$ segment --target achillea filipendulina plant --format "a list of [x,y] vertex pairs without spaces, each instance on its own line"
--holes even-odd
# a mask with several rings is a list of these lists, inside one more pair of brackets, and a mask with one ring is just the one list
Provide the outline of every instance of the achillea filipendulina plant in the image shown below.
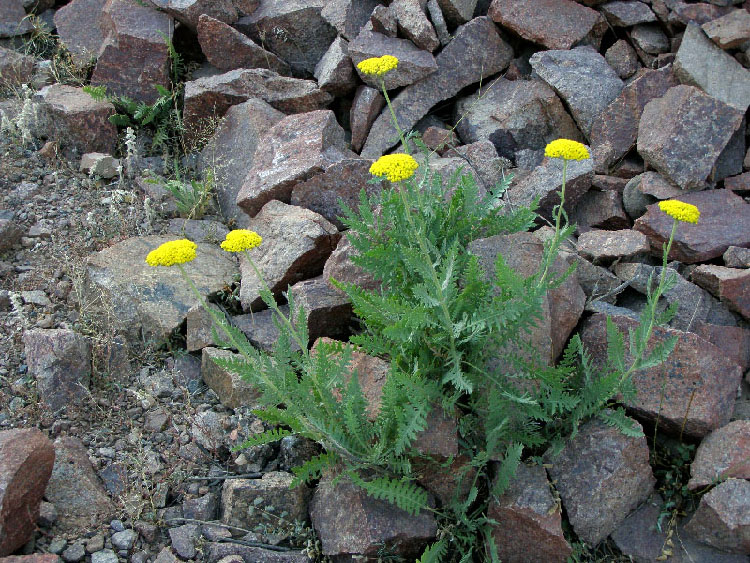
[[374,76],[382,76],[391,71],[397,69],[399,61],[397,57],[389,55],[382,55],[384,56],[369,58],[364,60],[357,64],[357,68],[364,74]]
[[369,171],[372,175],[386,179],[391,182],[397,182],[409,179],[413,176],[418,167],[418,163],[411,155],[405,154],[391,154],[382,156],[371,165]]
[[694,224],[698,222],[700,215],[699,209],[694,205],[677,200],[663,200],[665,201],[660,201],[658,205],[661,210],[678,221]]

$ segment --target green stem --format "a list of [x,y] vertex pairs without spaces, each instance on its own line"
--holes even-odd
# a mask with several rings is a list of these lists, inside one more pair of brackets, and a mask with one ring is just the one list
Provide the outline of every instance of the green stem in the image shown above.
[[562,182],[560,196],[560,203],[554,210],[555,227],[554,236],[550,245],[550,249],[549,254],[546,258],[543,272],[538,282],[537,287],[541,287],[546,281],[550,266],[557,254],[557,249],[560,243],[560,235],[563,212],[563,207],[565,200],[565,193],[567,173],[568,159],[563,159]]
[[385,78],[381,77],[381,89],[383,93],[392,118],[393,123],[396,128],[405,151],[408,154],[410,154],[410,150],[406,142],[405,137],[403,131],[400,127],[388,93],[385,87],[384,79]]

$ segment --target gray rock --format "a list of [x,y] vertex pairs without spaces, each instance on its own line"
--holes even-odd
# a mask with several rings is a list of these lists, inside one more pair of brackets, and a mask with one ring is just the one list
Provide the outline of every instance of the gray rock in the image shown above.
[[219,221],[207,218],[199,220],[191,219],[175,219],[169,221],[167,227],[167,232],[190,240],[197,243],[202,242],[216,244],[222,242],[229,231],[225,224]]
[[239,17],[239,13],[232,0],[150,0],[154,5],[161,10],[170,15],[194,32],[199,28],[200,17],[204,15],[220,22],[231,25],[236,22]]
[[639,68],[638,58],[636,52],[633,48],[627,41],[620,39],[611,47],[605,52],[605,60],[616,72],[620,78],[625,79],[633,75]]
[[685,527],[685,531],[701,542],[727,552],[747,555],[750,554],[750,481],[732,478],[720,484],[702,497],[698,509]]
[[183,559],[193,559],[196,555],[196,548],[195,544],[200,536],[200,528],[198,524],[193,523],[189,523],[173,528],[168,529],[172,548],[179,557]]
[[[501,38],[493,22],[484,16],[473,20],[457,29],[453,40],[440,53],[437,58],[438,71],[420,81],[405,88],[392,102],[401,129],[408,131],[436,104],[453,96],[462,89],[507,67],[512,57],[512,50]],[[367,158],[378,158],[389,148],[396,144],[398,136],[388,111],[383,111],[373,125],[361,155]]]
[[316,66],[314,74],[320,88],[334,95],[340,96],[345,95],[354,89],[357,84],[351,59],[348,53],[348,43],[345,39],[338,37],[334,41]]
[[750,268],[750,248],[744,248],[730,245],[723,255],[724,262],[727,267],[740,268]]
[[477,0],[436,0],[446,21],[454,26],[463,24],[471,20],[474,15],[477,4]]
[[[208,451],[216,454],[225,449],[223,444],[225,435],[224,426],[227,416],[211,410],[207,410],[197,414],[194,419],[191,425],[190,432],[195,442]],[[224,396],[217,393],[220,398]]]
[[699,490],[728,478],[750,479],[750,420],[735,420],[706,436],[697,449],[695,456],[690,468],[691,477],[687,486],[691,491]]
[[609,230],[620,230],[629,228],[631,223],[623,207],[621,195],[618,191],[607,190],[602,192],[592,188],[579,200],[571,216],[571,221],[577,224],[579,233],[583,233],[592,228],[599,228]]
[[630,37],[635,46],[644,52],[651,55],[656,55],[669,52],[670,48],[669,39],[659,26],[654,24],[637,25],[630,31]]
[[347,296],[329,285],[326,278],[319,276],[319,277],[299,282],[290,287],[289,291],[296,305],[303,310],[305,321],[307,325],[310,343],[322,336],[335,338],[348,336],[349,326],[352,319],[352,306]]
[[371,126],[385,105],[385,99],[378,89],[363,85],[356,90],[350,114],[351,142],[352,149],[357,152],[361,150],[365,142]]
[[380,0],[330,0],[321,11],[321,16],[331,25],[336,28],[339,34],[348,40],[352,40],[357,36],[368,21],[375,7],[380,5]]
[[268,563],[311,563],[312,561],[305,552],[293,550],[285,552],[271,551],[271,550],[228,543],[207,543],[204,548],[205,558],[206,563],[237,563],[250,561]]
[[426,2],[419,0],[393,0],[389,7],[390,11],[394,14],[397,20],[398,29],[401,35],[412,41],[419,48],[431,52],[437,49],[440,45],[436,32],[426,15],[424,10]]
[[188,499],[183,502],[183,514],[185,518],[207,521],[215,520],[218,506],[218,500],[216,494],[212,493],[208,493],[200,497],[192,499]]
[[536,53],[530,58],[530,64],[539,77],[553,88],[567,104],[573,116],[583,133],[588,137],[595,119],[620,93],[623,87],[623,82],[602,56],[589,46],[583,46],[567,51],[553,50]]
[[14,50],[0,47],[0,88],[4,89],[9,88],[18,88],[23,84],[29,83],[32,79],[36,60],[32,56],[25,55]]
[[11,248],[16,245],[20,241],[23,234],[23,231],[19,225],[14,221],[12,219],[0,218],[0,252]]
[[657,21],[656,15],[651,11],[648,5],[637,0],[617,0],[602,5],[600,9],[610,24],[615,27],[630,27],[635,25],[653,22]]
[[138,533],[133,530],[128,529],[114,533],[111,538],[112,544],[115,549],[120,550],[130,551],[138,538]]
[[14,37],[26,34],[32,29],[31,22],[26,19],[26,14],[21,0],[9,0],[0,5],[0,39]]
[[85,549],[82,543],[76,542],[65,549],[61,554],[62,559],[67,563],[74,563],[80,561],[85,557],[86,553]]
[[674,64],[675,72],[682,82],[697,86],[714,98],[745,112],[750,104],[750,72],[746,69],[730,55],[713,43],[697,25],[689,24],[684,34]]
[[580,254],[596,264],[610,263],[615,260],[631,260],[646,256],[650,250],[650,246],[647,237],[638,231],[628,230],[605,231],[601,230],[591,230],[580,235],[577,246]]
[[389,7],[380,5],[374,8],[370,17],[370,20],[363,30],[375,31],[388,37],[396,38],[398,31],[398,22],[395,14]]
[[[214,341],[213,334],[214,330],[218,331],[220,337],[226,338],[221,330],[217,327],[214,328],[214,321],[212,315],[203,308],[202,304],[198,304],[191,308],[186,315],[186,348],[188,352],[198,351],[206,347],[219,345]],[[216,305],[208,303],[208,307],[220,318],[224,318],[224,312]]]
[[105,549],[91,554],[91,563],[119,563],[119,559],[116,553],[109,549]]
[[202,352],[202,358],[201,373],[204,381],[216,394],[222,404],[228,408],[235,409],[241,406],[254,405],[260,395],[259,390],[239,375],[219,365],[212,360],[216,359],[226,360],[230,359],[239,360],[243,359],[241,355],[232,353],[231,351],[214,348],[204,348]]
[[706,23],[701,26],[706,35],[716,44],[723,49],[728,49],[741,48],[747,45],[750,40],[750,12],[740,9],[731,12],[724,16]]
[[[276,313],[270,309],[266,309],[258,312],[240,315],[230,317],[230,322],[244,333],[252,345],[264,351],[269,352],[273,351],[279,337],[280,332],[274,320]],[[289,309],[287,305],[281,305],[280,308],[281,313],[288,317],[289,313]],[[300,348],[296,342],[291,342],[290,347],[290,351],[298,351]]]

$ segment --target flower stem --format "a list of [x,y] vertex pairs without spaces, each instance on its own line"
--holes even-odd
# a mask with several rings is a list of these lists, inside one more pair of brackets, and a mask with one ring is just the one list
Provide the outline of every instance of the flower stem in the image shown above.
[[381,89],[383,93],[393,121],[395,127],[398,133],[403,146],[406,153],[410,155],[410,150],[406,142],[405,137],[403,131],[400,127],[392,104],[386,88],[385,87],[384,79],[385,78],[381,77]]

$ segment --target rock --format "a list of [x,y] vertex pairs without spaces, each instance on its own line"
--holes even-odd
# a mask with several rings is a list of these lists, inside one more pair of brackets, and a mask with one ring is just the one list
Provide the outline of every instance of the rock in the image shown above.
[[746,172],[735,176],[728,177],[724,179],[724,187],[733,191],[738,191],[742,192],[750,190],[750,173]]
[[[570,275],[559,287],[552,290],[544,297],[541,308],[541,319],[531,330],[527,337],[527,342],[531,343],[535,351],[534,360],[549,366],[561,353],[570,334],[577,324],[584,307],[585,296],[575,277]],[[508,235],[498,235],[473,241],[467,250],[478,257],[480,266],[487,277],[494,275],[494,266],[497,255],[502,254],[506,264],[512,268],[520,275],[529,276],[538,271],[543,250],[543,243],[532,233],[519,233]],[[568,268],[563,258],[557,258],[551,268],[559,276]],[[502,355],[502,351],[496,351],[495,356]],[[523,355],[529,352],[518,352]]]
[[670,68],[655,70],[642,70],[632,81],[627,84],[616,98],[593,120],[590,135],[592,154],[597,172],[606,173],[619,163],[636,144],[641,117],[645,107],[651,100],[664,96],[672,86],[677,86],[678,82]]
[[669,40],[665,34],[659,26],[654,24],[642,24],[634,27],[630,33],[630,37],[634,45],[646,54],[655,55],[669,52],[670,48]]
[[301,281],[290,287],[289,291],[297,306],[303,310],[310,342],[322,336],[335,337],[344,337],[348,335],[352,314],[352,306],[347,296],[329,285],[323,275],[312,279]]
[[575,274],[577,279],[587,298],[587,303],[586,310],[591,310],[592,303],[602,302],[612,304],[616,303],[616,289],[621,285],[619,279],[607,269],[599,266],[596,266],[584,259],[580,258],[577,262],[577,266]]
[[37,520],[37,524],[42,527],[51,528],[56,522],[58,518],[57,511],[53,504],[45,501],[41,501],[39,511],[39,516]]
[[173,528],[168,529],[172,548],[179,557],[183,559],[191,559],[195,558],[197,551],[195,545],[200,536],[199,524],[189,523]]
[[328,50],[315,68],[314,76],[318,80],[318,84],[321,89],[335,95],[342,96],[347,94],[357,86],[357,83],[351,59],[348,53],[348,42],[342,38],[337,37],[331,45]]
[[113,534],[111,538],[113,547],[119,550],[130,551],[138,538],[138,532],[128,529]]
[[704,438],[698,448],[691,466],[691,478],[688,484],[690,490],[698,490],[728,478],[750,479],[750,420],[736,420],[714,431]]
[[316,65],[336,37],[336,31],[320,13],[326,5],[328,0],[265,0],[257,10],[250,15],[240,20],[241,30],[246,33],[254,40],[289,63],[295,75],[312,75]]
[[323,172],[333,164],[339,161],[356,156],[347,149],[343,131],[331,110],[322,110],[297,115],[287,116],[271,128],[259,140],[252,167],[249,171],[238,194],[236,202],[251,217],[255,216],[265,204],[275,199],[289,202],[294,186]]
[[378,116],[385,105],[385,100],[382,94],[376,89],[362,84],[357,90],[354,97],[350,114],[351,140],[351,146],[354,151],[358,152],[362,149],[372,124]]
[[150,0],[158,9],[162,10],[190,29],[194,33],[199,29],[201,17],[208,17],[219,22],[230,25],[236,22],[239,17],[239,12],[231,0]]
[[0,7],[0,39],[5,38],[9,38],[24,35],[33,29],[30,21],[26,19],[26,13],[20,0],[5,0]]
[[[285,512],[285,520],[291,523],[296,521],[307,522],[308,502],[310,489],[304,484],[294,488],[290,487],[294,477],[291,473],[273,471],[265,474],[261,479],[245,479],[241,478],[225,480],[222,489],[221,503],[222,523],[247,530],[252,530],[268,521],[268,513],[278,516]],[[242,535],[237,531],[232,529],[233,535]]]
[[204,547],[205,559],[206,563],[239,563],[242,561],[248,562],[277,563],[309,563],[312,561],[305,552],[301,551],[293,550],[282,552],[230,543],[206,543]]
[[477,142],[450,149],[444,155],[458,157],[464,162],[465,173],[471,173],[479,185],[480,193],[487,192],[497,189],[504,179],[506,170],[509,166],[508,160],[498,156],[496,149],[490,141],[477,141]]
[[621,79],[625,79],[630,77],[638,70],[639,66],[637,54],[627,41],[620,39],[611,47],[605,52],[605,60],[616,72]]
[[323,172],[306,181],[296,184],[292,191],[291,198],[291,204],[309,209],[321,215],[342,230],[346,228],[339,218],[345,214],[341,202],[345,204],[351,209],[357,209],[360,202],[360,191],[364,189],[368,197],[372,197],[383,189],[383,184],[367,184],[372,177],[369,171],[372,161],[363,159],[345,159],[331,165]]
[[86,554],[85,548],[82,543],[77,542],[67,547],[61,554],[63,560],[67,563],[72,563],[80,561],[84,559]]
[[618,27],[631,27],[635,25],[653,22],[657,21],[656,16],[646,4],[637,0],[619,0],[606,3],[601,7],[601,11],[611,26]]
[[652,493],[655,482],[649,462],[649,451],[645,437],[629,437],[601,421],[594,419],[581,426],[578,434],[568,443],[557,457],[546,456],[549,466],[547,470],[559,493],[573,528],[580,539],[594,546],[605,538],[641,503]]
[[378,33],[380,33],[388,37],[396,37],[398,32],[398,23],[395,13],[388,7],[380,5],[374,8],[370,17],[370,20],[364,29],[369,29]]
[[750,104],[750,72],[746,69],[730,55],[724,51],[710,40],[697,25],[690,24],[687,28],[683,36],[674,64],[675,73],[683,83],[697,86],[714,98],[738,109],[744,113]]
[[745,248],[734,246],[729,246],[723,255],[724,262],[727,267],[740,268],[750,268],[750,248]]
[[[212,331],[216,330],[220,337],[226,338],[220,328],[214,326],[214,322],[211,314],[206,311],[201,304],[193,306],[187,313],[186,318],[186,348],[188,352],[200,351],[204,348],[219,345],[214,340]],[[224,312],[217,306],[211,303],[207,303],[208,307],[220,318],[224,318]]]
[[29,367],[29,374],[36,379],[38,391],[42,400],[53,412],[57,412],[70,405],[89,397],[88,389],[92,371],[91,364],[92,358],[90,345],[87,339],[71,330],[63,329],[35,329],[25,331],[23,337],[25,347],[26,361]]
[[626,184],[623,191],[623,205],[631,218],[636,219],[646,213],[648,206],[654,203],[658,200],[677,198],[681,198],[684,193],[681,189],[656,172],[648,171],[631,178]]
[[100,26],[100,21],[102,17],[102,11],[107,0],[74,0],[55,11],[54,24],[61,41],[71,54],[74,62],[80,66],[86,65],[97,57],[104,41],[104,36]]
[[116,112],[114,107],[109,101],[96,101],[80,88],[58,84],[45,87],[34,96],[39,105],[39,110],[44,132],[48,138],[58,143],[67,157],[73,158],[76,154],[80,155],[92,152],[113,153],[116,147],[117,137],[117,128],[107,119]]
[[474,15],[477,4],[477,0],[437,0],[440,9],[446,21],[453,26],[457,26],[465,23],[471,20]]
[[[238,315],[230,317],[230,322],[244,333],[252,345],[266,352],[272,352],[277,342],[280,333],[274,321],[275,313],[271,308],[257,312],[248,314]],[[283,314],[288,317],[289,313],[289,309],[287,305],[281,305],[280,309]],[[290,343],[290,351],[299,351],[299,345],[294,341]]]
[[430,511],[423,511],[417,516],[412,516],[385,500],[376,500],[368,496],[366,492],[344,477],[334,483],[329,475],[320,481],[310,504],[310,515],[313,526],[321,541],[323,554],[332,557],[349,558],[353,555],[375,556],[385,546],[395,554],[410,560],[420,555],[427,542],[435,537],[437,525]]
[[356,256],[356,252],[347,236],[342,236],[340,239],[336,248],[331,254],[324,266],[323,272],[323,276],[327,281],[332,279],[344,283],[355,283],[361,288],[367,290],[376,290],[380,289],[380,283],[369,273],[360,267],[354,264],[352,257]]
[[[545,158],[541,165],[537,167],[529,174],[519,178],[508,188],[508,193],[515,205],[527,206],[539,197],[539,207],[536,212],[550,221],[554,206],[560,204],[560,198],[558,194],[562,186],[562,174],[563,160],[557,159]],[[580,199],[589,189],[594,175],[592,159],[568,162],[564,208],[569,212],[573,210]]]
[[456,148],[460,143],[456,134],[452,129],[448,129],[432,126],[426,129],[422,135],[422,140],[428,148],[441,156],[446,152],[452,148]]
[[424,11],[423,3],[419,0],[393,0],[390,5],[389,8],[396,18],[398,23],[398,29],[401,35],[412,41],[419,48],[431,52],[435,51],[440,45],[436,32]]
[[[720,256],[731,246],[750,247],[750,206],[730,190],[711,190],[683,195],[680,200],[698,206],[701,216],[697,224],[681,224],[678,228],[670,255],[670,259],[675,259],[685,263],[692,263],[706,261]],[[646,234],[650,238],[653,255],[661,255],[661,245],[668,240],[672,225],[673,219],[660,210],[657,205],[650,205],[646,214],[635,222],[634,228]]]
[[724,50],[741,48],[747,44],[750,39],[750,12],[739,9],[731,12],[721,17],[706,23],[701,26],[702,29],[711,40]]
[[200,14],[197,23],[197,34],[201,49],[211,65],[223,71],[228,71],[238,69],[264,68],[272,70],[281,75],[289,75],[291,71],[289,65],[276,55],[256,44],[248,37],[227,24],[206,14]]
[[19,243],[24,233],[21,227],[14,221],[12,219],[0,218],[0,251],[8,250]]
[[40,512],[40,505],[54,464],[55,454],[52,444],[40,431],[35,429],[17,429],[0,431],[0,557],[10,555],[32,538]]
[[332,26],[346,39],[351,41],[357,36],[368,21],[374,9],[380,5],[380,0],[330,0],[321,11],[321,16]]
[[[675,349],[663,364],[632,373],[632,381],[637,392],[636,397],[624,403],[636,417],[653,422],[658,418],[660,431],[676,435],[683,433],[696,437],[702,437],[729,422],[737,387],[742,376],[741,367],[729,360],[721,350],[694,334],[667,328],[655,328],[648,350],[673,335],[678,338]],[[587,349],[596,363],[600,364],[606,360],[606,317],[602,314],[596,314],[584,322],[581,337]],[[634,328],[638,321],[622,316],[609,317],[621,331]],[[626,362],[633,361],[626,357]]]
[[750,329],[737,326],[731,326],[719,325],[702,322],[696,322],[693,331],[698,335],[712,343],[724,352],[725,356],[729,361],[737,363],[744,371],[750,368]]
[[578,241],[578,250],[581,255],[590,260],[595,264],[609,263],[615,260],[634,259],[645,256],[650,250],[647,237],[638,231],[628,230],[605,231],[601,230],[591,230],[580,235]]
[[563,535],[561,523],[561,508],[550,492],[550,485],[543,467],[520,464],[509,486],[500,498],[491,500],[488,510],[487,516],[499,523],[490,528],[501,561],[540,561],[565,563],[573,551]]
[[201,78],[187,82],[185,88],[184,116],[186,127],[205,127],[206,121],[224,116],[230,107],[253,98],[260,98],[283,113],[302,113],[320,109],[330,104],[333,98],[330,94],[319,89],[314,81],[286,77],[267,69],[236,69],[223,74]]
[[[198,301],[177,268],[151,267],[146,264],[145,258],[148,253],[163,243],[174,239],[174,236],[153,235],[144,237],[136,237],[125,240],[90,256],[87,267],[83,301],[91,311],[112,311],[128,342],[142,342],[142,339],[160,341],[168,337],[170,333],[182,323],[187,313]],[[183,267],[204,297],[220,290],[226,285],[231,283],[238,270],[236,259],[214,244],[198,243],[197,258]]]
[[227,221],[234,219],[237,226],[244,229],[248,223],[248,217],[235,203],[244,179],[254,162],[254,155],[260,139],[269,129],[285,116],[262,100],[252,98],[247,101],[233,106],[228,109],[223,120],[201,154],[201,166],[205,169],[212,170],[215,176],[215,186],[218,203],[222,214]]
[[750,321],[750,270],[730,268],[708,264],[700,264],[691,274],[691,280],[717,297],[731,309]]
[[4,89],[9,88],[16,88],[31,81],[34,70],[35,60],[33,57],[23,54],[13,50],[0,47],[0,88]]
[[117,168],[121,162],[108,154],[98,153],[89,153],[82,155],[79,170],[87,173],[91,176],[97,176],[106,179],[111,179],[118,175]]
[[217,496],[212,493],[208,493],[200,497],[186,500],[183,504],[183,517],[190,519],[195,519],[209,521],[215,519],[218,507],[218,503]]
[[[457,29],[453,40],[440,53],[436,59],[438,71],[416,83],[406,87],[393,100],[393,107],[401,129],[408,131],[436,104],[453,96],[462,89],[482,79],[497,73],[507,67],[512,57],[512,50],[501,38],[494,24],[485,16],[473,20]],[[394,144],[393,139],[398,138],[389,113],[385,110],[374,123],[361,154],[367,158],[377,158]]]
[[151,104],[155,102],[160,96],[155,86],[159,85],[168,88],[170,83],[170,63],[167,43],[164,37],[171,39],[174,31],[174,25],[171,17],[157,11],[145,4],[134,4],[128,0],[108,0],[103,9],[100,24],[104,39],[91,80],[92,85],[105,85],[110,95],[124,96]]
[[57,509],[59,518],[55,530],[61,533],[82,534],[103,522],[109,520],[115,512],[115,507],[105,491],[92,466],[86,449],[76,437],[60,437],[54,442],[55,452],[55,461],[51,476],[46,489],[45,496]]
[[229,230],[222,222],[211,219],[179,219],[169,219],[167,230],[168,233],[181,236],[197,243],[201,242],[217,244],[223,241]]
[[554,50],[535,53],[530,60],[530,64],[539,77],[552,87],[568,106],[573,117],[586,137],[589,138],[595,119],[620,93],[624,84],[603,57],[590,47],[584,46],[567,51]]
[[699,506],[696,512],[685,527],[685,531],[701,542],[731,553],[750,554],[750,481],[731,478],[717,486],[701,498]]
[[59,563],[60,559],[57,554],[47,553],[48,554],[34,553],[36,554],[24,555],[19,555],[4,557],[0,558],[0,563]]
[[378,90],[381,88],[381,78],[364,74],[355,66],[367,58],[382,56],[383,52],[399,58],[398,67],[382,77],[387,90],[409,85],[415,83],[436,72],[438,68],[436,60],[429,52],[418,48],[409,40],[390,37],[377,32],[364,29],[349,45],[349,54],[360,78],[368,85]]
[[732,8],[728,6],[721,6],[708,4],[704,2],[691,4],[679,0],[670,5],[669,24],[679,23],[686,25],[694,24],[699,26],[703,24],[723,16],[730,12]]
[[493,0],[489,8],[488,14],[494,21],[511,30],[525,39],[542,45],[548,49],[570,49],[575,45],[583,43],[591,43],[598,49],[602,37],[607,28],[607,24],[603,17],[594,10],[569,0]]
[[229,360],[227,359],[242,360],[242,355],[215,348],[203,348],[202,355],[201,373],[205,383],[214,391],[222,404],[226,407],[232,409],[248,405],[254,405],[260,395],[260,391],[239,375],[215,363],[213,359]]
[[592,188],[579,199],[570,219],[578,225],[578,232],[582,233],[592,228],[599,228],[616,231],[630,228],[630,221],[623,207],[621,194],[616,191],[599,191]]
[[526,149],[541,150],[552,140],[562,137],[578,141],[584,141],[582,135],[556,95],[545,83],[537,80],[521,80],[511,81],[501,77],[495,80],[482,90],[457,102],[455,114],[458,121],[456,131],[464,143],[472,143],[484,139],[492,142],[499,155],[514,160],[516,151]]

